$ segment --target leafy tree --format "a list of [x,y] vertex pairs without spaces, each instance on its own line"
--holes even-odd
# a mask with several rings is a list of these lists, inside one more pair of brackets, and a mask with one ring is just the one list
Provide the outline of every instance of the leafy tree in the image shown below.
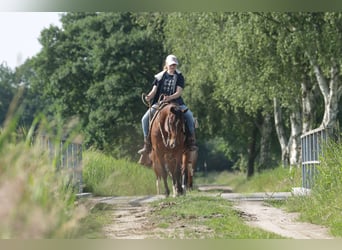
[[[232,159],[248,156],[251,165],[253,165],[258,146],[250,148],[246,145],[256,145],[260,139],[260,134],[252,131],[261,128],[260,112],[266,108],[270,112],[270,101],[264,85],[260,82],[259,93],[256,87],[257,83],[255,75],[258,69],[256,65],[260,64],[258,57],[262,53],[255,55],[253,40],[248,39],[253,35],[249,30],[248,37],[244,38],[240,28],[247,26],[245,20],[239,20],[245,16],[231,13],[201,13],[181,14],[177,13],[169,16],[166,34],[170,36],[169,43],[180,57],[185,65],[187,81],[191,88],[190,96],[190,104],[194,105],[194,112],[198,112],[201,123],[201,136],[207,137],[223,137],[227,143],[226,154]],[[263,114],[266,116],[267,111]]]
[[[321,126],[327,126],[336,122],[337,105],[342,89],[339,84],[340,80],[340,48],[337,44],[341,37],[340,26],[340,14],[336,13],[197,13],[185,14],[175,13],[170,15],[167,32],[170,45],[186,63],[188,72],[188,81],[197,82],[192,85],[191,97],[200,105],[196,105],[202,113],[202,118],[207,123],[205,128],[209,135],[223,136],[227,141],[232,142],[229,138],[234,136],[240,138],[242,148],[255,143],[260,146],[260,160],[266,158],[262,155],[272,142],[272,133],[269,125],[270,117],[274,116],[275,121],[274,126],[277,132],[282,150],[282,157],[284,164],[298,164],[300,157],[300,134],[314,127],[320,114],[318,106],[322,100],[317,95],[318,86],[321,91],[325,105],[325,113]],[[245,128],[253,135],[249,138],[246,133],[231,130],[234,121],[228,121],[222,114],[229,110],[233,111],[237,117],[250,117],[239,126]],[[249,159],[254,159],[253,155],[249,149]],[[234,144],[235,151],[239,148],[239,144]],[[258,133],[253,132],[256,126]],[[248,122],[251,117],[252,122]]]
[[5,121],[7,114],[8,113],[10,104],[16,92],[18,83],[16,83],[15,78],[14,72],[5,64],[7,63],[2,63],[0,66],[0,90],[1,88],[0,95],[0,126]]
[[75,116],[79,117],[82,125],[86,145],[110,152],[118,156],[134,156],[142,137],[140,119],[146,108],[142,105],[140,97],[141,93],[148,90],[153,77],[162,61],[162,35],[152,29],[156,20],[162,23],[163,15],[153,15],[125,13],[67,13],[61,17],[62,28],[52,26],[42,31],[40,40],[43,46],[42,50],[35,59],[35,69],[40,80],[34,83],[36,89],[43,88],[42,94],[45,100],[50,103],[45,112],[53,114],[60,113],[65,120]]

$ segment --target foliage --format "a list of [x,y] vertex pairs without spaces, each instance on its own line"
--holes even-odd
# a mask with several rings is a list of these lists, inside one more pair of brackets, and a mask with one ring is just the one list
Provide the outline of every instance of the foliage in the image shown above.
[[0,66],[0,90],[1,88],[0,97],[0,125],[4,122],[11,102],[15,94],[16,89],[15,88],[15,77],[14,73],[6,64],[2,63]]
[[[72,117],[79,117],[86,148],[96,148],[119,158],[124,157],[137,160],[136,150],[142,145],[141,117],[146,109],[141,102],[141,93],[148,91],[154,74],[161,70],[165,55],[172,53],[178,56],[180,63],[179,68],[184,74],[186,83],[183,95],[186,103],[198,119],[199,125],[196,134],[203,154],[213,156],[212,167],[222,155],[230,162],[235,163],[234,169],[244,171],[251,160],[255,160],[255,168],[259,170],[276,166],[280,157],[279,142],[275,140],[275,123],[270,127],[268,133],[262,133],[266,117],[273,118],[273,97],[280,100],[286,136],[290,135],[290,116],[293,111],[302,111],[302,81],[307,79],[308,89],[314,93],[312,112],[312,128],[320,124],[324,111],[324,100],[320,95],[312,63],[317,62],[328,80],[332,64],[340,65],[341,47],[336,45],[341,41],[341,14],[324,12],[318,13],[270,13],[232,12],[153,13],[105,12],[79,13],[69,12],[61,16],[62,28],[51,26],[41,32],[40,41],[43,48],[37,55],[16,70],[14,81],[7,81],[7,88],[23,83],[25,87],[23,124],[30,124],[36,114],[43,113],[51,120],[57,112],[65,122]],[[264,148],[269,148],[267,162],[261,162]],[[1,80],[10,75],[0,70]],[[254,153],[249,146],[255,144]],[[4,109],[0,114],[4,118]]]
[[43,95],[44,99],[49,101],[45,112],[54,113],[60,113],[64,120],[74,116],[78,116],[83,127],[86,147],[91,147],[109,152],[118,156],[132,156],[136,151],[141,127],[138,122],[145,110],[140,99],[141,93],[147,89],[161,62],[161,35],[149,28],[149,23],[163,18],[158,15],[143,23],[144,15],[140,16],[132,13],[68,13],[60,18],[64,28],[53,27],[43,30],[40,38],[43,48],[34,60],[34,69],[37,75],[32,83],[32,87]]

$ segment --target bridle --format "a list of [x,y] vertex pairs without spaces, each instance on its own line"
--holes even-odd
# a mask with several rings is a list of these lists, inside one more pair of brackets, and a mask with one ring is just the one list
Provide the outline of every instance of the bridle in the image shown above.
[[[160,119],[160,112],[158,115],[158,126],[162,137],[163,143],[166,148],[170,147],[169,144],[171,137],[171,131],[167,132],[167,139],[165,139],[165,135],[164,135]],[[177,118],[175,126],[175,136],[177,139],[178,133],[178,129],[179,121]],[[172,125],[169,118],[170,118],[168,114],[167,118],[168,127],[171,128],[171,124]],[[175,114],[174,114],[175,116],[177,115]]]

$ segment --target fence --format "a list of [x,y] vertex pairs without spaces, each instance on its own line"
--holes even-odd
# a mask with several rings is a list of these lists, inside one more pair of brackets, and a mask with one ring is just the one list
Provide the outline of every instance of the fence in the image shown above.
[[79,193],[83,193],[82,169],[82,144],[80,143],[69,142],[65,140],[62,140],[57,142],[46,136],[41,136],[40,143],[43,149],[47,149],[51,160],[56,161],[56,165],[57,171],[63,170],[67,170],[70,176],[70,180]]
[[320,158],[323,153],[322,149],[329,139],[333,138],[334,134],[334,130],[330,128],[321,128],[310,131],[306,133],[301,136],[302,163],[302,187],[307,189],[311,189],[314,183],[314,178],[317,173],[317,167],[320,163]]

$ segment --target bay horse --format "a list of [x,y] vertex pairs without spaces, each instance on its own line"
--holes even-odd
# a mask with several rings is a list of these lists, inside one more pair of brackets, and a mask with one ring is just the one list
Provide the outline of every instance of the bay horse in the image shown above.
[[184,169],[184,164],[182,167],[183,157],[185,150],[185,125],[183,113],[177,104],[171,103],[162,103],[159,107],[159,109],[156,113],[151,123],[150,132],[152,149],[150,154],[150,158],[152,162],[152,167],[156,175],[157,193],[160,194],[160,181],[163,180],[165,191],[165,195],[169,197],[170,193],[167,181],[168,175],[170,175],[172,180],[173,194],[174,198],[180,194],[183,194],[184,183],[182,183],[182,169]]

